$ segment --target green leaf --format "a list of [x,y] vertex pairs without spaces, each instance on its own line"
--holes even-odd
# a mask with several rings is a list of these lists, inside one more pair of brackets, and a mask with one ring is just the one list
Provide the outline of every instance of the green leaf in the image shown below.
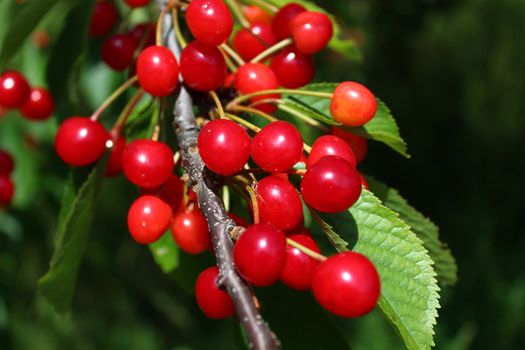
[[[383,102],[378,99],[378,106],[376,114],[371,121],[360,127],[354,128],[343,126],[332,118],[330,114],[330,106],[331,100],[327,98],[308,96],[284,94],[287,105],[294,104],[296,109],[300,106],[303,111],[307,110],[308,116],[324,123],[331,125],[336,125],[348,131],[366,138],[381,142],[387,145],[402,155],[408,158],[407,148],[406,144],[400,135],[398,126],[389,109]],[[317,83],[305,86],[302,90],[330,93],[334,91],[339,83]]]
[[160,266],[164,273],[169,273],[178,267],[179,263],[179,249],[175,243],[169,232],[166,232],[161,238],[161,239],[154,243],[149,245],[150,250],[153,256],[156,263]]
[[[367,190],[363,190],[360,198],[348,212],[332,215],[321,215],[325,222],[324,226],[330,228],[328,235],[332,235],[336,232],[343,234],[356,242],[353,250],[365,255],[375,264],[381,279],[381,297],[379,301],[379,306],[387,318],[395,327],[409,349],[430,349],[434,344],[433,337],[439,303],[439,288],[437,284],[436,275],[432,267],[433,263],[421,241],[399,217],[399,215],[381,204],[380,200]],[[338,251],[344,251],[348,249],[340,244],[335,246]]]
[[55,249],[50,264],[49,270],[38,280],[38,289],[47,300],[58,312],[63,313],[69,309],[74,293],[76,282],[76,278],[89,234],[89,229],[93,219],[94,212],[108,157],[106,155],[92,170],[85,181],[76,192],[74,176],[70,176],[63,198],[57,231]]
[[401,219],[411,227],[413,231],[422,241],[430,256],[434,262],[434,270],[436,271],[438,280],[441,285],[454,285],[457,281],[457,264],[448,246],[440,241],[439,236],[439,228],[430,220],[414,208],[401,196],[397,190],[390,188],[383,183],[369,177],[366,178],[371,190],[386,206],[399,213]]
[[133,110],[127,121],[124,131],[127,141],[142,138],[147,138],[151,137],[153,130],[156,126],[159,114],[159,106],[152,98],[146,95],[141,99],[141,101]]

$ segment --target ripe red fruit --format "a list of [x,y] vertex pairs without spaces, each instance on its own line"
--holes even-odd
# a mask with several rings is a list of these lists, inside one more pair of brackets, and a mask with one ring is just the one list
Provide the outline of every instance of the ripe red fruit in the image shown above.
[[374,116],[377,110],[377,102],[375,97],[369,89],[362,85],[356,82],[344,82],[339,84],[334,91],[330,107],[330,113],[335,120],[345,125],[353,127],[359,127],[370,121]]
[[215,47],[208,46],[197,41],[193,41],[186,46],[182,51],[180,59],[180,70],[185,83],[191,88],[198,91],[206,91],[215,90],[222,86],[226,77],[226,66],[224,58],[219,49]]
[[256,286],[268,286],[273,284],[278,280],[286,260],[286,237],[282,231],[269,224],[256,224],[247,228],[246,230],[240,237],[234,246],[234,260],[237,270],[242,277],[250,283]]
[[89,29],[89,35],[92,37],[98,37],[103,36],[109,33],[113,27],[118,18],[118,12],[113,3],[105,0],[96,2],[91,17]]
[[353,205],[359,198],[361,191],[361,181],[359,175],[349,162],[337,156],[325,156],[307,170],[301,182],[301,193],[304,200],[307,204],[319,211],[324,212],[333,213],[345,211]]
[[165,233],[169,226],[172,216],[172,211],[169,205],[168,205],[158,197],[148,195],[144,195],[135,200],[128,211],[128,219],[127,217],[128,228],[134,240],[141,244],[150,244],[158,240]]
[[[287,253],[286,262],[283,271],[281,272],[280,279],[284,284],[293,289],[303,291],[309,290],[311,287],[313,276],[320,262],[310,257],[291,245],[287,245],[286,249]],[[319,247],[311,237],[301,234],[293,235],[288,238],[315,252],[320,253]]]
[[233,175],[241,170],[249,159],[250,153],[250,139],[247,133],[242,127],[230,120],[221,119],[211,121],[204,126],[198,136],[198,146],[200,155],[208,168],[214,172],[226,176]]
[[172,174],[168,180],[160,186],[155,188],[147,189],[142,189],[141,194],[148,194],[157,196],[171,206],[174,214],[176,214],[180,207],[183,201],[184,184],[180,178],[176,175]]
[[30,88],[28,83],[23,75],[15,71],[5,71],[0,77],[0,105],[6,108],[19,108],[25,103],[29,96]]
[[241,29],[234,35],[233,44],[234,48],[245,61],[249,61],[268,48],[278,42],[273,32],[270,24],[264,23],[257,23],[251,25],[249,30],[245,29]]
[[272,15],[271,15],[259,7],[251,5],[247,6],[243,6],[243,12],[250,24],[259,23],[271,23],[273,18]]
[[313,145],[309,156],[306,163],[308,169],[324,157],[331,155],[340,157],[346,160],[355,168],[356,166],[356,158],[354,153],[350,146],[342,139],[336,136],[332,135],[325,135],[320,137],[315,141]]
[[209,249],[212,245],[207,222],[205,218],[197,208],[192,211],[185,211],[176,215],[173,219],[171,229],[172,237],[182,250],[189,254],[199,254]]
[[52,115],[54,108],[54,102],[52,97],[48,90],[44,88],[32,88],[29,97],[20,109],[22,115],[28,119],[33,120],[43,120],[48,119]]
[[260,130],[254,137],[251,146],[251,154],[254,161],[261,168],[269,172],[282,172],[291,168],[300,160],[303,150],[303,142],[300,132],[291,124],[284,121],[277,121],[269,124]]
[[359,172],[358,173],[360,177],[362,186],[366,189],[367,189],[368,191],[369,187],[368,183],[363,175]]
[[[248,94],[264,90],[273,89],[280,87],[274,72],[268,67],[261,63],[246,63],[238,69],[235,75],[234,87],[242,94]],[[256,108],[267,113],[273,113],[277,108],[271,104],[259,104]],[[255,102],[272,98],[280,98],[280,94],[269,94],[267,95],[257,96],[250,99],[251,102]]]
[[290,26],[293,39],[298,50],[307,54],[313,54],[323,49],[329,42],[333,34],[333,27],[331,19],[325,14],[319,12],[307,11],[295,16],[291,22]]
[[138,44],[129,34],[116,34],[107,38],[102,45],[101,52],[101,56],[103,60],[108,66],[117,71],[123,71],[132,64],[134,52],[137,48]]
[[359,253],[351,252],[343,252],[329,258],[321,264],[314,275],[312,283],[312,289],[314,296],[321,306],[331,312],[339,316],[346,317],[357,317],[362,316],[370,312],[375,306],[380,295],[380,280],[376,269],[369,259]]
[[111,151],[105,173],[106,176],[111,177],[116,176],[122,172],[122,155],[126,147],[126,138],[123,136],[117,136],[112,138],[113,146],[111,149]]
[[347,142],[352,149],[356,157],[357,164],[363,161],[368,151],[368,142],[366,138],[353,134],[342,129],[341,128],[333,127],[331,132],[332,134],[341,138]]
[[293,228],[302,223],[303,216],[302,208],[302,204],[298,193],[294,186],[287,180],[274,176],[268,176],[259,181],[256,188],[258,209],[260,222],[269,223],[282,230],[288,230]]
[[179,68],[178,63],[174,55],[168,48],[161,46],[150,46],[140,53],[137,62],[137,70],[138,80],[142,88],[151,95],[160,97],[168,95],[174,91],[178,83]]
[[156,23],[145,22],[147,23],[141,23],[134,26],[128,33],[141,47],[147,47],[155,45],[156,37]]
[[272,25],[273,30],[278,40],[282,40],[287,38],[291,36],[291,22],[299,13],[307,11],[302,5],[295,3],[289,3],[279,9],[279,10],[275,16]]
[[0,175],[0,207],[6,205],[10,205],[11,202],[14,195],[15,190],[15,186],[14,184],[8,176],[4,175]]
[[108,138],[108,134],[103,125],[97,121],[93,121],[84,117],[72,117],[63,121],[57,131],[55,138],[55,149],[57,153],[64,162],[73,166],[84,166],[92,163],[99,159],[106,149],[106,142]]
[[315,67],[314,62],[311,56],[302,53],[295,48],[287,48],[274,57],[270,66],[274,72],[280,85],[285,88],[293,89],[301,87],[311,82],[315,75]]
[[235,314],[235,308],[231,298],[227,292],[219,288],[217,284],[219,272],[218,268],[215,266],[207,269],[201,272],[198,277],[195,286],[195,295],[197,303],[202,312],[208,317],[214,319],[223,319]]
[[125,1],[128,5],[129,6],[133,8],[142,7],[147,6],[150,2],[150,0],[125,0]]
[[236,223],[236,225],[244,227],[248,227],[249,225],[249,223],[244,219],[238,216],[237,215],[230,212],[228,212],[228,216]]
[[220,0],[192,0],[189,5],[186,12],[186,19],[189,29],[195,38],[204,44],[211,46],[217,46],[225,42],[231,34],[233,27],[233,17],[228,7]]
[[2,175],[9,176],[13,170],[15,165],[14,160],[10,154],[6,151],[0,149],[0,175]]

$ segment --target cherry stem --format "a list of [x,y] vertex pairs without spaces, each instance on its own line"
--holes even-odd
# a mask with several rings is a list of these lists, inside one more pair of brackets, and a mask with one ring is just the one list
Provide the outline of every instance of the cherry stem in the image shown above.
[[172,11],[172,15],[175,32],[175,35],[179,44],[181,48],[185,48],[187,44],[187,43],[181,30],[178,15],[178,8],[173,6]]
[[262,111],[258,110],[254,108],[242,106],[240,105],[235,105],[237,106],[232,106],[231,110],[237,112],[243,112],[259,116],[271,122],[277,121],[278,119]]
[[292,38],[287,38],[275,44],[259,54],[250,61],[250,63],[256,63],[261,61],[265,59],[274,53],[292,44],[293,42]]
[[252,206],[254,222],[254,224],[258,224],[260,221],[259,214],[259,210],[257,200],[257,196],[252,186],[250,185],[246,185],[248,186],[245,186],[246,191],[249,193]]
[[267,90],[263,90],[252,93],[239,96],[230,102],[229,105],[235,105],[250,99],[254,97],[271,94],[280,94],[299,95],[315,97],[330,99],[332,99],[333,95],[332,93],[317,92],[313,91],[296,89],[271,89]]
[[245,64],[245,61],[239,56],[235,50],[234,50],[229,46],[225,43],[224,43],[219,46],[225,52],[236,62],[238,66],[241,66]]
[[164,21],[164,17],[170,10],[178,1],[179,0],[170,0],[166,5],[161,11],[157,21],[156,30],[156,45],[161,46],[162,46],[162,26]]
[[97,121],[102,113],[123,93],[138,80],[138,79],[137,75],[136,75],[129,79],[116,89],[99,107],[91,116],[90,119],[93,121]]
[[213,100],[216,105],[219,115],[221,119],[226,119],[224,109],[220,100],[218,96],[215,91],[211,90],[209,93]]
[[112,129],[117,135],[121,135],[122,130],[133,110],[136,106],[145,93],[142,89],[139,89],[126,105],[121,113]]
[[323,255],[316,252],[296,242],[289,238],[287,238],[287,244],[291,245],[292,247],[296,248],[306,255],[318,261],[322,262],[326,260],[327,258]]
[[235,16],[243,28],[249,28],[250,24],[236,0],[225,0],[225,1],[229,6]]
[[242,125],[246,127],[252,131],[256,133],[257,133],[262,129],[249,122],[244,119],[237,116],[229,113],[225,113],[225,117]]

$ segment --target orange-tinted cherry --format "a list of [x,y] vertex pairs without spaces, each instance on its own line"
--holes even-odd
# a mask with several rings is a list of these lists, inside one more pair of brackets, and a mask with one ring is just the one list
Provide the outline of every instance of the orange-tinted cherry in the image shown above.
[[53,113],[54,107],[54,102],[52,97],[48,90],[44,88],[32,88],[29,97],[24,104],[20,109],[21,114],[28,119],[33,120],[45,120],[49,118]]
[[307,11],[302,5],[295,3],[289,3],[282,7],[281,7],[275,16],[272,25],[273,31],[279,41],[287,38],[291,36],[291,22],[298,14]]
[[271,23],[273,19],[272,15],[260,8],[260,7],[252,5],[248,5],[243,7],[243,12],[250,24],[259,23]]
[[330,107],[330,113],[335,120],[345,125],[353,127],[358,127],[363,125],[370,121],[374,116],[377,110],[377,102],[372,92],[363,85],[356,82],[347,81],[338,85],[334,91]]
[[191,88],[198,91],[206,91],[215,90],[222,86],[226,77],[226,64],[223,56],[218,48],[203,44],[198,41],[192,41],[182,51],[180,59],[180,71],[185,83]]
[[194,210],[181,212],[174,217],[171,226],[171,233],[173,238],[182,250],[189,254],[199,254],[211,248],[212,244],[207,222],[205,218],[202,214],[199,209],[195,208]]
[[293,89],[301,87],[311,82],[315,75],[315,67],[314,62],[311,56],[302,53],[294,48],[287,48],[274,57],[270,66],[277,78],[280,85],[286,88]]
[[[264,90],[276,89],[280,86],[274,72],[268,67],[261,63],[246,63],[238,69],[235,75],[234,86],[241,94],[248,94]],[[256,109],[269,113],[275,112],[276,108],[274,105],[268,103],[257,105]],[[270,94],[266,95],[258,96],[250,98],[251,103],[267,99],[276,98],[276,99],[280,98],[280,94]]]
[[218,287],[218,278],[219,272],[218,268],[215,266],[206,269],[199,274],[195,286],[195,295],[197,303],[202,312],[208,317],[214,319],[223,319],[232,316],[235,312],[235,308],[231,298],[227,292]]
[[179,67],[178,63],[174,55],[168,48],[161,46],[150,46],[140,53],[137,62],[137,72],[138,80],[142,88],[151,95],[160,97],[168,95],[174,91],[178,83]]
[[299,51],[308,54],[313,54],[323,49],[329,42],[333,34],[333,25],[331,19],[324,13],[310,11],[306,11],[295,16],[291,22],[290,26],[293,39],[295,44]]
[[128,217],[127,221],[129,230],[134,240],[141,244],[150,244],[158,240],[166,231],[170,224],[172,216],[172,211],[169,205],[157,197],[149,195],[143,195],[133,202],[128,212]]
[[354,167],[356,167],[356,157],[353,151],[349,145],[342,139],[336,136],[332,135],[325,135],[316,139],[313,145],[309,156],[306,163],[307,168],[310,168],[312,166],[322,158],[331,155],[338,156],[346,160]]
[[233,17],[227,5],[221,0],[192,0],[189,5],[186,12],[186,19],[189,29],[196,39],[205,44],[211,46],[217,46],[225,42],[231,34],[233,27]]
[[98,37],[103,36],[109,33],[118,19],[118,12],[114,4],[109,1],[103,0],[95,3],[95,5],[91,17],[89,29],[89,35],[92,37]]
[[[319,261],[315,260],[291,245],[286,246],[287,256],[285,265],[280,277],[281,282],[293,289],[303,291],[309,290],[311,287],[313,276],[319,265]],[[287,237],[290,239],[315,252],[320,254],[320,250],[318,246],[310,236],[301,234],[298,234]]]
[[123,71],[133,63],[133,56],[138,44],[130,35],[121,33],[113,35],[107,38],[102,45],[101,52],[101,56],[104,62],[112,69],[118,71]]
[[29,98],[30,90],[29,84],[23,75],[16,71],[7,71],[0,75],[0,105],[6,108],[18,108],[22,106],[26,101]]
[[245,29],[241,29],[234,35],[233,44],[234,48],[245,61],[249,61],[268,48],[278,42],[273,32],[270,24],[264,23],[257,23],[251,25],[249,30]]

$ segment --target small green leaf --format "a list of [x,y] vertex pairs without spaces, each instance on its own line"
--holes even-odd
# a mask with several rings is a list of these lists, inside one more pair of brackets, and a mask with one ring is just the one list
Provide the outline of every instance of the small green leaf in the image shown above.
[[146,138],[150,137],[157,122],[159,107],[155,101],[149,97],[145,96],[138,105],[133,110],[127,121],[124,131],[125,135],[128,140],[132,140],[142,138]]
[[311,108],[300,100],[295,98],[294,96],[290,96],[284,100],[285,102],[277,105],[278,109],[293,116],[299,114],[326,124],[340,126],[338,125],[342,125],[330,117],[320,113],[314,109]]
[[439,236],[439,228],[430,220],[414,208],[400,195],[398,191],[372,178],[366,177],[371,190],[386,206],[399,213],[401,219],[411,227],[413,231],[422,241],[430,256],[434,262],[434,268],[437,274],[437,278],[441,285],[454,285],[457,281],[457,264],[448,246],[440,241]]
[[166,232],[158,241],[154,243],[149,245],[150,250],[153,256],[156,263],[160,266],[164,273],[169,273],[178,267],[179,263],[179,248],[175,243],[169,232]]

